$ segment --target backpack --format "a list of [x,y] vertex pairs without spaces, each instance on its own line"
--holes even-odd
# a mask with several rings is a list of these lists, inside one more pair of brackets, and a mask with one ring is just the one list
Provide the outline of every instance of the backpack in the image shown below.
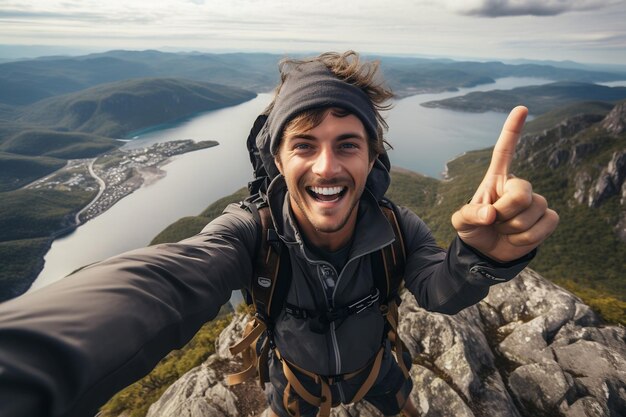
[[[246,302],[252,310],[253,318],[247,324],[240,341],[230,347],[230,351],[235,356],[241,353],[244,370],[235,374],[228,375],[226,381],[228,385],[235,385],[258,375],[262,389],[269,380],[268,357],[272,348],[283,364],[283,370],[288,382],[284,395],[284,406],[293,417],[298,415],[298,405],[289,400],[291,388],[306,401],[320,408],[319,417],[327,417],[333,404],[329,386],[333,381],[305,370],[284,360],[276,348],[273,337],[274,322],[283,309],[289,314],[310,320],[311,331],[325,332],[332,321],[345,319],[348,315],[356,314],[378,302],[381,314],[386,318],[385,331],[395,357],[405,377],[408,378],[408,370],[402,357],[407,350],[397,333],[399,294],[402,285],[406,256],[403,238],[397,218],[395,204],[384,198],[378,203],[393,229],[396,238],[392,243],[374,253],[373,272],[375,287],[369,295],[330,312],[307,311],[285,302],[291,282],[291,265],[288,252],[276,232],[265,196],[270,180],[262,163],[256,143],[256,137],[267,120],[267,116],[261,115],[256,120],[247,139],[247,145],[251,162],[254,169],[254,179],[247,185],[251,195],[240,204],[253,214],[259,226],[259,238],[250,291],[244,291]],[[382,359],[384,345],[373,359],[364,369],[340,377],[346,380],[368,369],[369,375],[350,403],[357,402],[365,396],[376,380]],[[322,387],[322,396],[318,397],[307,391],[298,380],[294,373],[294,369],[314,379]]]

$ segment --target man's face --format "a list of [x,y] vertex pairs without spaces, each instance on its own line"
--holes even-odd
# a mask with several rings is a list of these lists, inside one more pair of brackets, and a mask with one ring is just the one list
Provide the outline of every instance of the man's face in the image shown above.
[[365,128],[359,118],[353,115],[339,117],[329,111],[321,124],[307,131],[286,134],[282,140],[275,161],[278,168],[285,178],[289,193],[291,207],[301,231],[312,244],[332,251],[340,248],[349,242],[355,228],[358,203],[364,189],[367,177],[373,165],[368,156],[368,143]]

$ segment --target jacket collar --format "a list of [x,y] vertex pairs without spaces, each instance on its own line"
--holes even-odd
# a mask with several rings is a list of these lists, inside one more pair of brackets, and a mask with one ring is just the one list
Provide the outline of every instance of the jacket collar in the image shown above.
[[[359,203],[358,214],[354,237],[349,258],[357,257],[378,250],[392,242],[395,238],[393,230],[386,217],[382,212],[374,195],[366,187]],[[298,245],[310,258],[310,251],[305,249],[305,245],[290,208],[289,197],[286,184],[283,176],[279,174],[271,183],[268,189],[267,199],[277,233],[286,245]]]

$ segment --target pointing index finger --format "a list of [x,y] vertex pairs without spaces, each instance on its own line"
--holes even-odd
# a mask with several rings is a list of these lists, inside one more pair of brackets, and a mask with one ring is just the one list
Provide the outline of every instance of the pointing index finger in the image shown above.
[[521,106],[517,106],[511,111],[504,124],[500,135],[494,148],[490,165],[487,174],[496,175],[508,175],[514,154],[516,145],[520,136],[528,111],[527,107]]

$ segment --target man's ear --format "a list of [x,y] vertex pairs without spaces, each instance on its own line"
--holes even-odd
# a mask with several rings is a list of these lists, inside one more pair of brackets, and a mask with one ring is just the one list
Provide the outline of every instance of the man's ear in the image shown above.
[[282,165],[278,154],[277,153],[274,157],[274,162],[280,173],[282,176],[283,172]]
[[369,174],[373,168],[373,166],[378,158],[378,153],[375,158],[373,158],[369,163],[368,174],[369,176]]

